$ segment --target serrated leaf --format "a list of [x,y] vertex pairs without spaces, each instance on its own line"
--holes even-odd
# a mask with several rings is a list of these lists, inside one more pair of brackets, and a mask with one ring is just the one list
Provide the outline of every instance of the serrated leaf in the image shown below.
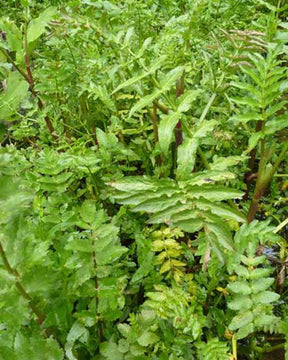
[[245,97],[241,98],[239,97],[235,97],[231,99],[237,104],[242,105],[251,106],[249,107],[260,109],[261,107],[261,103],[251,98]]
[[200,200],[195,200],[194,203],[201,209],[205,210],[209,210],[214,214],[222,217],[226,219],[237,220],[235,221],[242,222],[246,222],[247,220],[246,218],[241,212],[231,208],[223,204],[219,205],[211,202],[207,200],[202,199]]
[[189,233],[194,233],[198,231],[202,228],[204,224],[202,219],[188,219],[186,220],[181,220],[173,222],[173,224],[182,230]]
[[248,297],[243,295],[242,297],[241,295],[236,297],[233,300],[229,301],[228,306],[231,310],[237,311],[241,311],[246,310],[252,308],[253,304],[252,300]]
[[241,328],[253,322],[253,318],[254,318],[252,311],[246,311],[244,312],[240,312],[242,313],[238,315],[233,318],[229,326],[229,329],[233,331]]
[[273,278],[262,278],[260,279],[255,280],[257,281],[252,281],[251,288],[253,293],[257,294],[258,293],[265,290],[271,286],[273,284],[274,280]]
[[95,201],[91,200],[85,200],[81,206],[79,212],[82,219],[84,221],[87,223],[92,223],[96,216],[96,206]]
[[222,246],[226,249],[233,251],[233,245],[231,233],[230,234],[229,228],[219,222],[220,223],[215,223],[213,224],[207,223],[206,227],[208,230],[209,231],[214,233],[216,238],[221,246]]
[[144,211],[149,213],[153,213],[164,210],[169,207],[176,204],[181,200],[183,199],[183,195],[175,193],[175,195],[174,195],[169,198],[165,196],[161,197],[162,198],[157,198],[145,201],[133,208],[133,211]]
[[254,295],[254,301],[259,304],[269,304],[278,300],[280,296],[280,295],[275,293],[271,291],[263,291],[259,293]]
[[119,351],[117,344],[111,341],[107,342],[105,342],[100,345],[100,352],[106,359],[111,360],[119,359],[120,360],[124,359],[124,355]]
[[251,290],[252,291],[249,284],[245,281],[235,281],[237,282],[229,283],[228,288],[229,290],[233,291],[233,292],[238,294],[239,293],[244,295],[248,295],[251,294]]
[[146,347],[155,343],[159,341],[159,337],[154,333],[148,331],[144,331],[140,337],[137,340],[140,345]]
[[134,113],[139,111],[148,106],[162,94],[162,92],[161,90],[157,90],[150,94],[145,96],[132,107],[129,113],[129,118],[131,118]]
[[247,91],[254,95],[254,96],[258,98],[257,100],[261,99],[261,92],[255,87],[254,86],[247,83],[237,82],[232,81],[230,84],[230,85],[239,89]]
[[39,360],[39,354],[41,354],[41,359],[46,360],[62,360],[64,355],[62,350],[59,346],[55,339],[51,338],[45,339],[34,337],[26,338],[22,333],[18,332],[15,338],[14,345],[14,353],[13,360]]
[[[190,174],[189,178],[184,182],[188,185],[199,185],[221,181],[225,180],[234,179],[236,175],[231,172],[227,171],[221,171],[217,170],[205,171],[198,173]],[[222,161],[221,159],[223,159],[224,162],[226,158],[221,158],[220,158],[219,162]]]
[[248,324],[247,325],[240,328],[237,333],[236,338],[239,340],[245,338],[250,334],[254,332],[254,325],[252,322]]
[[243,192],[238,190],[225,187],[224,186],[207,184],[208,185],[198,186],[192,186],[187,189],[187,193],[188,197],[189,195],[193,198],[198,198],[202,197],[205,198],[210,201],[218,201],[231,199],[242,198],[243,196]]
[[258,269],[254,269],[250,272],[250,276],[249,276],[251,280],[256,280],[267,277],[268,276],[271,274],[271,269],[269,268],[256,268]]

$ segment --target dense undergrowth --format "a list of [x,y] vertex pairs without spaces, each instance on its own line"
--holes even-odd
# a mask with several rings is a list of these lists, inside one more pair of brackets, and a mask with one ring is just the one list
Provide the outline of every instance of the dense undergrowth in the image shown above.
[[101,1],[85,0],[57,1],[1,0],[0,34],[0,360],[7,360],[101,360],[191,360],[284,359],[288,359],[288,315],[286,270],[288,254],[287,216],[288,212],[288,79],[288,6],[285,0],[221,0]]

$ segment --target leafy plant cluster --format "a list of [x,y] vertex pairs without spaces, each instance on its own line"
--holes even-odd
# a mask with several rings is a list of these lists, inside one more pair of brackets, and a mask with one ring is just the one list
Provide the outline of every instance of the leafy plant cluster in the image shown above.
[[288,123],[287,118],[288,6],[284,0],[219,1],[215,0],[113,1],[75,0],[1,1],[0,30],[0,360],[52,359],[57,360],[168,360],[207,360],[288,359],[287,297],[288,185]]

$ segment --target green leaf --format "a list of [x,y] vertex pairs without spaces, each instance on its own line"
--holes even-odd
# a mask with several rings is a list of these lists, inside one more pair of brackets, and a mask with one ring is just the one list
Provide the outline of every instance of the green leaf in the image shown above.
[[248,295],[251,294],[251,289],[249,283],[245,281],[238,281],[231,283],[228,285],[228,289],[238,294],[239,293],[244,295]]
[[185,66],[178,66],[170,71],[165,75],[161,81],[160,85],[161,89],[161,93],[163,93],[169,90],[173,86],[183,73],[185,69]]
[[177,153],[177,179],[182,180],[189,177],[194,167],[195,163],[196,156],[198,144],[197,140],[193,138],[186,138],[180,146],[178,146]]
[[244,295],[242,297],[241,295],[236,297],[228,303],[228,307],[233,310],[236,311],[240,311],[247,310],[253,307],[253,301],[248,297]]
[[253,112],[249,112],[251,113],[240,114],[232,117],[231,120],[237,123],[240,122],[246,123],[250,121],[254,121],[263,120],[262,115],[259,113]]
[[218,123],[218,121],[216,120],[204,120],[199,124],[201,125],[197,126],[195,132],[194,130],[193,138],[202,138],[206,136],[208,132],[211,132]]
[[5,42],[1,37],[0,40],[0,47],[10,51],[11,52],[16,52],[21,50],[23,45],[22,44],[23,40],[22,37],[22,33],[15,23],[10,20],[6,18],[7,19],[0,19],[0,27],[1,31],[5,32],[7,42]]
[[277,117],[277,118],[270,120],[266,122],[265,131],[265,135],[272,135],[279,131],[280,131],[288,127],[287,115],[285,116]]
[[[235,174],[231,172],[227,171],[221,171],[217,170],[206,171],[190,174],[189,178],[188,180],[184,182],[188,185],[199,185],[216,182],[219,181],[230,180],[235,178]],[[223,159],[224,163],[227,158],[219,158],[219,163]]]
[[[223,176],[223,180],[224,180],[226,175],[226,179],[233,178],[232,176],[236,177],[235,176],[235,175],[231,173],[226,173],[223,171],[227,169],[231,166],[234,166],[247,160],[249,158],[246,156],[236,156],[220,157],[216,157],[216,155],[213,159],[213,163],[209,166],[211,166],[211,170],[222,171]],[[211,178],[211,175],[206,177]]]
[[233,251],[233,246],[232,237],[228,227],[226,227],[222,222],[222,225],[219,221],[219,223],[215,223],[213,224],[207,223],[206,227],[208,230],[209,231],[214,233],[220,245],[227,249],[231,251]]
[[251,286],[252,292],[256,294],[260,292],[261,291],[265,290],[271,286],[274,282],[274,279],[272,278],[260,278],[262,279],[257,279],[257,280],[252,282]]
[[151,94],[147,95],[144,97],[132,107],[129,113],[129,118],[131,118],[134,113],[139,111],[148,106],[149,105],[162,94],[169,90],[176,81],[181,75],[186,67],[180,66],[168,72],[162,80],[160,84],[160,88],[155,91]]
[[83,221],[90,224],[95,220],[96,214],[96,206],[95,201],[91,200],[85,200],[82,205],[79,212],[80,212],[80,215]]
[[28,44],[38,39],[41,35],[45,33],[47,27],[49,22],[52,20],[57,13],[57,8],[53,7],[49,7],[43,13],[42,12],[38,18],[31,20],[28,26],[27,35],[27,40]]
[[269,303],[277,301],[279,299],[280,295],[270,291],[264,291],[257,294],[255,294],[254,299],[255,299],[254,301],[259,304],[269,304]]
[[268,7],[266,8],[272,11],[275,12],[277,11],[277,8],[268,2],[264,0],[257,0],[258,3],[266,7]]
[[137,340],[140,345],[146,347],[155,343],[159,341],[159,337],[154,333],[148,331],[144,331],[140,337]]
[[251,137],[249,138],[248,147],[246,151],[245,150],[245,154],[247,154],[253,150],[257,145],[259,141],[262,137],[262,133],[260,132],[255,132],[257,133],[253,133]]
[[[164,55],[157,60],[149,70],[150,71],[140,73],[140,74],[135,76],[119,85],[112,93],[112,95],[122,89],[130,86],[143,79],[151,74],[152,74],[158,69],[159,69],[166,59],[167,57]],[[153,38],[147,38],[144,43],[148,40]]]
[[203,92],[204,91],[200,89],[196,89],[194,90],[190,90],[183,94],[180,98],[180,103],[178,106],[177,112],[183,113],[188,111],[191,107],[192,102],[194,102]]
[[201,209],[205,210],[209,210],[214,214],[230,220],[235,220],[242,223],[247,221],[246,217],[239,211],[238,211],[227,206],[223,204],[219,205],[214,203],[207,200],[202,199],[200,200],[195,200],[194,203]]
[[186,220],[181,220],[173,222],[175,226],[179,227],[182,230],[189,233],[194,233],[198,231],[202,228],[204,224],[202,220],[200,219],[188,219]]
[[0,94],[0,118],[6,121],[12,121],[11,117],[18,109],[22,100],[27,96],[28,89],[29,85],[26,80],[24,80],[18,72],[10,72],[7,81],[7,90],[3,93]]
[[194,198],[199,198],[201,197],[209,199],[211,201],[218,201],[231,199],[242,198],[243,196],[243,192],[235,189],[233,189],[218,185],[212,185],[208,183],[207,185],[199,186],[194,186],[188,187],[188,195],[189,195]]
[[171,143],[174,136],[174,129],[176,125],[181,117],[181,113],[175,112],[171,112],[167,115],[163,115],[160,121],[158,132],[159,134],[159,145],[161,150],[166,157],[168,154],[169,147]]
[[123,355],[119,350],[117,344],[111,341],[107,342],[105,342],[100,345],[100,352],[106,359],[111,360],[119,359],[120,360],[124,359]]
[[244,311],[246,312],[242,312],[238,315],[233,318],[229,326],[229,329],[233,331],[241,328],[253,322],[253,318],[254,318],[252,311]]
[[81,324],[77,319],[72,326],[67,336],[67,341],[65,347],[65,352],[68,359],[69,360],[77,360],[73,353],[73,348],[76,341],[80,338],[88,333],[87,330],[83,324]]
[[14,344],[14,348],[15,354],[13,359],[18,360],[38,360],[40,355],[42,360],[63,360],[64,355],[62,350],[59,347],[58,343],[53,338],[45,339],[38,337],[33,337],[29,338],[25,337],[22,333],[18,332],[15,338]]
[[236,335],[238,340],[245,338],[249,335],[254,332],[254,325],[252,322],[248,324],[247,325],[242,327],[238,330],[237,335]]

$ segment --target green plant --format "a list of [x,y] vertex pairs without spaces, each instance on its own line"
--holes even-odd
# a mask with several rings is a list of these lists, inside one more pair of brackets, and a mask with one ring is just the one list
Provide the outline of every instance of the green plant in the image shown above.
[[287,351],[287,282],[285,274],[287,266],[287,57],[287,6],[284,0],[222,0],[155,1],[31,0],[2,0],[0,29],[0,360],[54,359],[59,360],[124,360],[263,359],[268,353],[280,360]]

